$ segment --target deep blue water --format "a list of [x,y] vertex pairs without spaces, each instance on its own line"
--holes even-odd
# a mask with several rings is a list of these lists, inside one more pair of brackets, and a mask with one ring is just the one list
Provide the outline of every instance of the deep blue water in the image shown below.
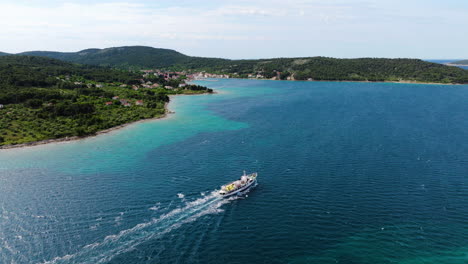
[[[220,92],[214,95],[175,97],[169,107],[177,113],[167,119],[136,124],[112,133],[76,142],[0,151],[0,263],[360,263],[439,263],[455,264],[468,263],[468,118],[468,86],[373,83],[261,81],[254,80],[220,80],[200,82]],[[223,200],[212,193],[219,186],[238,177],[245,170],[259,172],[259,185],[243,199]]]

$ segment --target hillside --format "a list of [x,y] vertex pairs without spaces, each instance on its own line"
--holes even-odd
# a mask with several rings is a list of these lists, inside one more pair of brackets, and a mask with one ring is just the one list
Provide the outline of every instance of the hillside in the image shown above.
[[433,83],[468,83],[468,71],[461,69],[424,61],[417,59],[397,59],[375,58],[341,59],[322,57],[307,57],[305,58],[287,58],[252,60],[237,60],[219,63],[210,67],[201,67],[202,70],[219,73],[228,74],[232,77],[239,77],[244,78],[257,76],[257,77],[269,79],[279,79],[333,81],[406,81]]
[[193,85],[186,85],[182,88],[173,88],[169,89],[161,88],[167,86],[179,87],[182,79],[167,79],[154,75],[145,77],[137,73],[90,65],[79,65],[50,58],[30,56],[0,56],[0,146],[5,145],[18,144],[36,141],[94,134],[99,131],[142,119],[159,117],[165,114],[165,105],[169,100],[168,94],[189,93],[204,93],[212,91],[204,87]]
[[9,87],[13,87],[19,89],[22,87],[42,87],[42,88],[55,86],[61,83],[56,77],[60,76],[70,75],[79,76],[82,78],[97,82],[127,82],[141,77],[134,73],[91,65],[78,65],[60,60],[42,57],[28,56],[21,56],[11,55],[0,57],[0,89],[4,90]]
[[128,46],[103,49],[89,49],[73,53],[69,53],[38,51],[21,53],[27,55],[44,56],[76,63],[105,66],[123,69],[148,69],[152,68],[176,70],[205,71],[211,73],[227,74],[232,77],[247,78],[253,77],[257,78],[276,79],[346,81],[405,81],[447,83],[468,83],[468,71],[461,69],[415,59],[393,59],[377,58],[339,59],[323,57],[283,58],[252,60],[233,60],[214,58],[192,57],[173,50],[139,46]]
[[248,77],[252,74],[266,78],[305,80],[354,81],[409,81],[424,82],[447,83],[468,83],[468,71],[461,69],[415,59],[394,59],[372,58],[350,59],[340,59],[321,57],[315,57],[311,58],[286,58],[263,60],[231,61],[231,64],[219,65],[208,70],[227,73],[235,77]]
[[225,60],[221,59],[216,59],[192,57],[183,54],[173,50],[139,46],[133,46],[131,47],[120,47],[101,49],[88,49],[73,53],[73,52],[64,53],[60,52],[39,51],[35,51],[20,53],[20,55],[24,55],[43,56],[76,63],[93,65],[108,66],[119,68],[128,69],[166,68],[172,67],[178,65],[185,67],[192,64],[207,66]]

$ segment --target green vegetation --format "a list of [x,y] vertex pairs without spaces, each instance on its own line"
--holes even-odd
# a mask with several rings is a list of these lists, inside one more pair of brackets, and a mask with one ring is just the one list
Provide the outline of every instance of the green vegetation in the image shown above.
[[27,55],[48,57],[75,63],[92,65],[107,66],[123,69],[152,69],[156,68],[165,69],[178,69],[193,68],[201,66],[208,67],[224,61],[230,61],[224,59],[192,57],[183,54],[173,50],[139,46],[132,46],[130,47],[119,47],[103,49],[88,49],[73,53],[74,52],[64,53],[60,52],[34,51],[21,53],[21,55]]
[[[90,135],[102,130],[137,120],[157,117],[163,115],[169,94],[187,93],[187,94],[212,92],[209,88],[193,85],[181,85],[185,76],[165,71],[181,70],[191,73],[203,71],[209,73],[227,75],[238,78],[250,78],[334,81],[407,81],[441,83],[468,83],[468,71],[460,68],[447,66],[415,59],[382,59],[378,58],[340,59],[322,57],[265,59],[259,60],[230,60],[226,59],[191,57],[172,50],[138,46],[101,49],[89,49],[74,53],[69,53],[38,51],[22,53],[23,56],[0,53],[0,145],[16,144],[48,139]],[[135,70],[157,68],[163,71],[146,72],[143,76]],[[461,61],[457,64],[464,64],[468,61]]]
[[468,65],[468,60],[463,60],[459,61],[453,62],[450,64],[461,65]]
[[228,74],[232,77],[246,78],[250,76],[261,76],[261,78],[267,78],[305,80],[374,81],[405,81],[447,83],[468,83],[468,71],[461,69],[415,59],[389,59],[373,58],[351,59],[338,59],[322,57],[265,59],[259,60],[233,60],[213,58],[190,57],[172,50],[138,46],[102,49],[89,49],[74,53],[47,52],[41,51],[22,53],[25,54],[49,57],[76,63],[106,66],[129,70],[130,69],[146,69],[155,68],[171,70],[205,71],[209,73]]
[[296,80],[361,81],[408,81],[438,83],[468,83],[468,71],[462,69],[424,61],[416,59],[385,59],[373,58],[351,59],[339,59],[320,57],[312,58],[297,58],[293,59],[287,58],[263,60],[240,61],[236,64],[213,67],[207,70],[223,73],[227,73],[233,77],[249,77],[249,75],[259,76],[266,78],[286,79],[288,78]]
[[[194,85],[187,85],[183,88],[166,89],[161,87],[168,85],[178,88],[182,79],[172,79],[168,80],[154,75],[149,78],[143,78],[139,73],[117,70],[95,66],[82,66],[47,58],[28,56],[0,56],[0,145],[18,144],[42,140],[78,136],[90,135],[102,130],[138,120],[159,117],[165,114],[165,105],[169,100],[168,94],[189,93],[187,94],[213,92],[205,87]],[[159,87],[153,88],[147,84],[155,84],[151,80],[158,81]]]

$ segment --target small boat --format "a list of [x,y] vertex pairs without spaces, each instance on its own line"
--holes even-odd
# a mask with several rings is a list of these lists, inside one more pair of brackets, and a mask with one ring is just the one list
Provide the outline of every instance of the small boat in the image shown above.
[[223,197],[229,197],[233,195],[241,195],[243,191],[245,191],[252,187],[256,186],[258,174],[256,172],[247,175],[244,170],[244,173],[239,180],[230,183],[221,187],[221,189],[218,193]]

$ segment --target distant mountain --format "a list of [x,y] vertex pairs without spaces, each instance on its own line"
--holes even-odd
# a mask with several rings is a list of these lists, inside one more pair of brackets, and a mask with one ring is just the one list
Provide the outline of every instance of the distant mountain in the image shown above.
[[453,62],[450,64],[461,65],[468,65],[468,60],[463,60],[459,61]]
[[3,56],[10,55],[10,54],[2,52],[0,52],[0,56]]
[[65,61],[71,61],[71,58],[77,53],[69,52],[61,52],[43,51],[31,51],[27,52],[24,52],[16,54],[16,55],[35,56],[46,57],[60,60]]
[[27,55],[47,57],[80,64],[84,64],[113,67],[127,70],[150,69],[188,70],[203,71],[220,74],[226,74],[232,77],[248,78],[307,80],[352,81],[406,81],[444,83],[468,83],[468,71],[462,69],[415,59],[397,59],[375,58],[341,59],[322,57],[282,58],[251,60],[234,60],[215,58],[192,57],[173,50],[139,46],[127,46],[102,49],[88,49],[77,52],[64,52],[34,51],[21,53],[18,55]]
[[207,66],[218,61],[223,61],[223,59],[218,59],[191,57],[170,49],[164,49],[141,46],[128,46],[126,47],[117,47],[102,49],[88,49],[77,52],[61,52],[39,51],[33,51],[20,53],[19,55],[41,56],[53,58],[81,64],[87,64],[103,66],[109,66],[119,68],[166,68],[178,65],[190,65],[191,63],[202,64]]
[[322,57],[310,57],[308,58],[286,58],[255,60],[247,60],[233,61],[220,65],[213,65],[209,71],[223,73],[227,73],[234,77],[251,77],[260,76],[261,78],[274,79],[310,80],[321,81],[383,81],[400,82],[449,83],[468,83],[468,71],[455,67],[450,67],[445,65],[423,61],[419,59],[398,59],[376,58],[341,59]]

